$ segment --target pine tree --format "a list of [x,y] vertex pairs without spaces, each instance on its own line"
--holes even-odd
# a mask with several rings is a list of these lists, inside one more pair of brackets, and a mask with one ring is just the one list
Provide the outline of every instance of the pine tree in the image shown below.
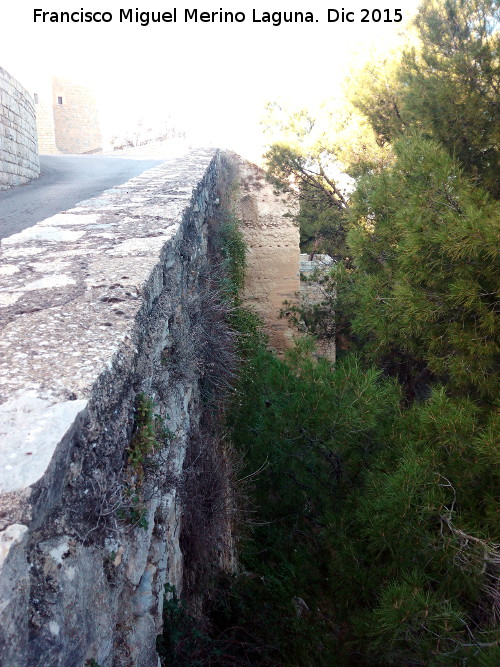
[[500,166],[500,34],[498,30],[498,0],[424,0],[415,19],[417,41],[411,39],[402,56],[395,54],[381,62],[368,64],[351,87],[350,100],[370,121],[381,143],[393,142],[406,133],[416,131],[441,143],[459,162],[466,172],[496,197],[500,196],[498,173]]
[[442,148],[433,141],[415,138],[400,141],[395,147],[397,158],[395,165],[379,174],[372,174],[361,180],[353,197],[352,214],[355,224],[347,239],[357,268],[354,286],[350,286],[352,329],[365,342],[372,358],[379,359],[399,351],[416,360],[424,360],[435,375],[447,381],[451,388],[485,397],[494,396],[497,386],[494,371],[498,345],[495,313],[498,285],[498,232],[500,228],[500,207],[486,192],[474,186]]

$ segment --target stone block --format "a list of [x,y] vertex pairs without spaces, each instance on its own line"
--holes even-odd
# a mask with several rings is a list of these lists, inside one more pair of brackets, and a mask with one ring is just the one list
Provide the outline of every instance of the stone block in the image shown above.
[[9,175],[1,177],[2,189],[9,186],[22,184],[38,176],[40,172],[37,143],[33,140],[36,136],[36,125],[34,109],[29,95],[23,87],[4,70],[0,67],[0,137],[3,138],[0,147],[2,162],[1,170]]

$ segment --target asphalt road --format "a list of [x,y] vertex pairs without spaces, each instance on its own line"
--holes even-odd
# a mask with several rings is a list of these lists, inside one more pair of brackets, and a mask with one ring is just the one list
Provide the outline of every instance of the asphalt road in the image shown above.
[[5,238],[57,213],[70,209],[79,202],[98,195],[105,190],[122,183],[163,161],[135,157],[91,155],[60,155],[56,156],[41,156],[41,177],[28,184],[11,188],[0,192],[0,238]]

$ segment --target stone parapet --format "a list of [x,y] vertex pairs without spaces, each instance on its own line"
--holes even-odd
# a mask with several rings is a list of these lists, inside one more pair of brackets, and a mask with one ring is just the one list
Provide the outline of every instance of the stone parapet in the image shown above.
[[[175,481],[180,476],[189,433],[200,415],[199,372],[193,335],[201,310],[199,283],[207,269],[207,223],[218,200],[219,173],[224,167],[224,156],[209,150],[195,150],[161,165],[128,182],[4,240],[0,246],[0,656],[8,667],[79,667],[93,661],[103,667],[156,666],[155,637],[160,630],[165,583],[181,588],[182,556],[179,545],[180,511]],[[145,396],[165,426],[163,449],[147,463],[155,467],[153,479],[130,467],[130,447],[137,428],[137,405]]]
[[40,165],[38,152],[35,113],[33,101],[28,93],[10,74],[0,67],[0,190],[26,183],[40,175]]

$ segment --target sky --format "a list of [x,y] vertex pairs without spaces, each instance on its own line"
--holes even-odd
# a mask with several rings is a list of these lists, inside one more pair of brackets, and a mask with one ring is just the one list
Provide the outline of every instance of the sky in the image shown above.
[[[93,87],[97,92],[105,135],[124,128],[143,115],[148,118],[171,116],[173,123],[186,129],[194,142],[231,148],[252,157],[264,143],[260,122],[266,101],[278,101],[294,107],[307,107],[340,94],[342,81],[348,76],[352,63],[372,48],[387,46],[415,12],[419,0],[346,0],[343,4],[330,0],[289,1],[282,3],[262,0],[188,3],[178,4],[151,0],[144,4],[127,5],[125,0],[108,0],[104,2],[41,0],[19,0],[0,4],[0,65],[29,89],[40,75],[51,73],[70,77]],[[113,20],[107,23],[55,23],[34,21],[34,8],[52,12],[71,11],[110,12]],[[177,12],[177,22],[141,24],[119,21],[120,10],[137,9],[141,12]],[[185,22],[185,9],[201,12],[243,12],[245,20],[241,22]],[[283,23],[278,26],[262,21],[265,12],[313,12],[314,23]],[[341,20],[343,10],[351,13],[352,22]],[[395,22],[398,8],[404,21]],[[376,21],[379,16],[392,22]]]

